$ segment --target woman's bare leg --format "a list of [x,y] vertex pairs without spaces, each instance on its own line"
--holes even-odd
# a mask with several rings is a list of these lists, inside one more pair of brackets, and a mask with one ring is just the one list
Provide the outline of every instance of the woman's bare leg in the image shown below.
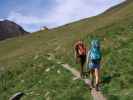
[[92,70],[94,69],[90,70],[90,75],[92,88],[94,87],[94,81],[95,75],[94,74],[94,70]]
[[97,68],[96,67],[95,72],[96,84],[99,84],[100,80],[100,70],[101,69]]
[[80,72],[81,77],[83,77],[83,65],[81,63]]
[[100,69],[98,68],[95,69],[95,73],[96,85],[96,89],[98,92],[99,88],[100,76]]

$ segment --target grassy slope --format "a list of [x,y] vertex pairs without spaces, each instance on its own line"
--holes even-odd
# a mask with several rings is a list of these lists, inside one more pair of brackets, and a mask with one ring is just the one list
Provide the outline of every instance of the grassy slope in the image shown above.
[[103,39],[104,37],[104,46],[103,53],[104,51],[103,66],[103,75],[110,75],[114,77],[110,83],[111,84],[105,84],[103,88],[104,92],[111,100],[115,99],[116,100],[131,100],[133,97],[132,92],[133,94],[133,87],[132,83],[133,77],[132,79],[133,67],[132,69],[133,62],[132,58],[133,56],[132,51],[133,53],[133,22],[131,18],[127,19],[126,19],[121,22],[116,23],[100,29],[94,32],[96,34],[100,32],[101,34],[102,32],[101,38]]
[[[79,100],[85,99],[90,95],[86,96],[88,94],[86,89],[84,89],[83,83],[69,81],[70,78],[72,78],[71,74],[62,69],[62,75],[54,75],[56,69],[48,73],[45,72],[45,65],[46,68],[56,64],[54,63],[51,65],[52,62],[46,60],[47,54],[50,53],[54,54],[56,58],[60,59],[64,62],[76,66],[73,62],[74,60],[72,56],[73,54],[72,47],[74,42],[79,38],[84,39],[88,45],[88,38],[90,42],[90,39],[94,36],[99,36],[102,41],[103,52],[104,56],[103,61],[103,74],[110,74],[114,76],[110,84],[104,84],[103,88],[103,92],[111,99],[119,100],[131,100],[132,96],[131,94],[133,91],[132,79],[131,75],[133,71],[132,65],[133,65],[132,56],[133,46],[132,42],[133,38],[133,23],[132,19],[133,15],[133,2],[121,5],[105,13],[95,17],[87,19],[81,20],[81,21],[65,25],[61,27],[48,31],[42,31],[35,33],[30,36],[25,37],[21,37],[7,40],[0,43],[0,69],[1,73],[0,76],[1,80],[1,84],[4,83],[0,89],[0,95],[1,93],[0,99],[8,98],[11,94],[17,91],[22,90],[28,93],[32,91],[36,93],[31,94],[31,98],[34,100],[36,94],[40,93],[40,100],[41,100],[48,91],[52,91],[56,86],[54,87],[53,83],[57,83],[59,87],[50,96],[57,100],[66,96],[68,96],[67,100],[71,99],[74,95],[79,94],[80,98]],[[36,55],[44,56],[39,61],[33,60]],[[67,87],[72,86],[73,89],[69,88],[64,90],[65,89],[61,89],[67,85]],[[51,77],[45,83],[46,76]],[[57,96],[58,91],[62,93],[60,97]],[[41,63],[43,67],[39,68],[38,67]],[[27,82],[20,83],[23,79]],[[42,80],[42,83],[38,83],[39,80]],[[23,99],[28,100],[28,96]],[[76,89],[77,85],[81,88]],[[80,94],[80,91],[84,91],[84,92]],[[56,77],[56,79],[52,78]]]
[[[22,99],[25,100],[62,100],[62,98],[65,100],[83,100],[90,97],[89,96],[85,91],[89,91],[87,89],[81,81],[73,81],[72,78],[73,78],[71,74],[67,71],[63,69],[60,65],[56,64],[54,60],[52,61],[47,60],[45,57],[46,56],[39,55],[35,55],[32,59],[32,57],[29,59],[25,59],[17,60],[19,61],[15,64],[15,68],[11,68],[6,70],[2,73],[1,72],[2,78],[1,76],[1,81],[3,84],[1,90],[0,88],[1,95],[0,99],[3,100],[8,100],[9,96],[14,93],[19,91],[23,91],[27,95]],[[60,73],[57,72],[59,71]],[[48,70],[49,68],[49,72]]]

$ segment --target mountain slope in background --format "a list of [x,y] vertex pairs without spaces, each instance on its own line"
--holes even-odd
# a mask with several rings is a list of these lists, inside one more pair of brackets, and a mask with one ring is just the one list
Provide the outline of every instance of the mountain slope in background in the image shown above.
[[[53,100],[86,100],[89,98],[91,99],[90,95],[82,82],[72,80],[73,76],[67,71],[62,68],[59,64],[55,63],[57,59],[69,64],[75,68],[79,69],[78,65],[76,65],[73,55],[73,45],[77,39],[82,39],[86,44],[88,48],[92,38],[97,36],[101,39],[101,43],[102,47],[103,57],[101,69],[102,71],[101,76],[111,76],[112,80],[108,83],[102,84],[102,91],[108,98],[108,100],[132,100],[133,96],[133,79],[132,75],[133,71],[133,36],[133,0],[128,0],[128,1],[115,7],[100,15],[95,17],[89,18],[76,22],[65,25],[64,26],[46,31],[40,31],[28,36],[21,37],[3,41],[0,42],[0,78],[1,82],[0,93],[1,94],[0,99],[3,100],[7,99],[13,94],[19,91],[24,91],[27,95],[22,100],[43,100],[48,99]],[[48,60],[50,57],[55,59]]]
[[0,21],[0,40],[2,40],[13,37],[20,36],[24,35],[29,34],[29,33],[25,31],[22,27],[13,22],[8,20],[3,20],[5,21]]

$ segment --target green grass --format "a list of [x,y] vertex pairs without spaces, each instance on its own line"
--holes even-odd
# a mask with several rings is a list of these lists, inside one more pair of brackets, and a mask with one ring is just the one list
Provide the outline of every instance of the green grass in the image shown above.
[[[98,30],[94,33],[100,32],[103,33],[102,36],[98,36],[102,38],[102,39],[105,38],[103,41],[104,44],[106,40],[106,43],[108,44],[104,45],[103,46],[104,57],[103,60],[102,75],[108,75],[112,76],[112,79],[110,83],[108,84],[104,84],[103,87],[103,92],[108,96],[109,100],[131,100],[133,97],[132,92],[133,94],[133,87],[132,83],[133,77],[132,79],[133,67],[132,69],[133,61],[132,59],[133,55],[133,30],[131,27],[133,26],[133,22],[130,17],[129,19],[122,20],[122,22],[116,23],[107,27]],[[105,46],[107,47],[105,48],[104,46]]]
[[[78,81],[72,81],[73,75],[69,72],[64,69],[54,61],[48,61],[46,58],[49,53],[54,55],[56,59],[58,59],[65,63],[69,64],[75,68],[79,69],[79,66],[75,64],[73,56],[73,45],[77,39],[83,39],[88,48],[89,44],[93,37],[97,37],[101,39],[102,49],[103,53],[102,66],[102,77],[108,75],[112,76],[112,79],[110,83],[102,85],[102,92],[107,96],[109,100],[132,100],[133,96],[133,87],[132,83],[133,63],[132,56],[133,58],[133,19],[132,21],[133,13],[133,2],[123,4],[112,9],[105,13],[95,17],[89,18],[76,22],[68,24],[58,28],[47,31],[43,31],[37,32],[31,35],[22,37],[14,38],[3,41],[0,42],[0,81],[1,86],[0,89],[0,100],[7,100],[10,96],[18,91],[24,91],[27,95],[22,100],[43,100],[50,97],[50,100],[59,100],[63,99],[68,100],[85,100],[90,97],[90,93],[81,81],[77,80]],[[52,70],[49,72],[44,71],[48,68]],[[57,74],[58,68],[61,72],[61,74]],[[46,93],[48,96],[44,97]]]
[[[22,91],[26,94],[23,99],[24,100],[42,100],[50,98],[48,99],[52,100],[62,100],[62,98],[65,100],[84,100],[88,98],[90,98],[90,93],[89,95],[88,90],[82,81],[78,80],[73,81],[73,75],[71,75],[71,73],[61,67],[61,65],[56,64],[55,61],[51,61],[47,60],[45,56],[41,55],[36,55],[34,56],[24,60],[18,60],[15,66],[11,68],[9,68],[0,73],[1,84],[0,85],[1,100],[8,100],[9,96],[10,96],[16,92],[21,91]],[[46,69],[47,70],[50,69],[47,73]],[[57,72],[59,71],[60,73]]]

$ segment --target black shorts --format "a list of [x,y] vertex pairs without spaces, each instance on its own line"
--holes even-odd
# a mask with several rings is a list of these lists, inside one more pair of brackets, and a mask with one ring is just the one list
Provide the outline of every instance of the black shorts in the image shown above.
[[83,66],[85,64],[86,60],[86,55],[80,55],[79,58],[80,64]]
[[98,60],[92,60],[92,63],[98,65],[96,64],[100,64],[100,59],[96,59]]
[[88,64],[88,68],[92,69],[99,68],[100,68],[100,59],[96,59],[98,60],[90,60],[92,61]]

